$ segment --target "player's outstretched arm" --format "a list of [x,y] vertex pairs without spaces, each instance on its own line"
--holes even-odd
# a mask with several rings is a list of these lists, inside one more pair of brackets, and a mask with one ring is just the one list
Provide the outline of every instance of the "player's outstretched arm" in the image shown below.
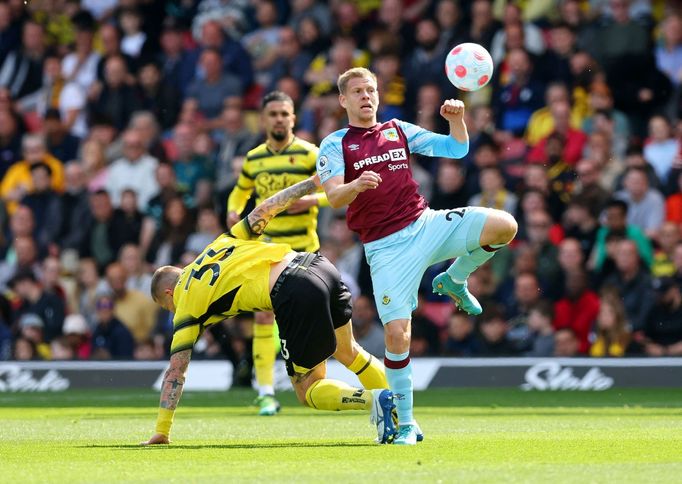
[[363,172],[358,178],[348,183],[343,183],[344,176],[335,176],[326,181],[323,186],[330,204],[332,208],[339,208],[350,204],[359,194],[368,190],[376,189],[382,181],[381,176],[377,173],[368,170]]
[[191,349],[186,349],[173,354],[170,358],[170,365],[164,376],[161,392],[160,402],[155,433],[148,441],[140,443],[141,445],[170,444],[169,436],[175,410],[182,394],[185,380],[185,376],[191,356]]
[[317,190],[320,185],[319,179],[316,175],[305,180],[295,184],[279,192],[265,200],[250,212],[246,218],[248,224],[252,233],[257,235],[262,234],[268,223],[278,214],[285,210],[295,201],[306,195],[313,193]]

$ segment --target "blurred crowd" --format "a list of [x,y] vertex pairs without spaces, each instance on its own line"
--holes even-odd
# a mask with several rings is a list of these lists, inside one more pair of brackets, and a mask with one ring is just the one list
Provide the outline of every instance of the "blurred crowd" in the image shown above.
[[[461,96],[443,74],[444,57],[459,42],[477,42],[492,52],[496,71],[490,86],[464,97],[471,140],[469,154],[462,160],[413,157],[413,173],[432,208],[453,208],[471,204],[503,209],[515,215],[521,228],[515,242],[472,275],[468,287],[483,302],[484,313],[475,319],[456,311],[452,302],[430,293],[431,278],[444,268],[436,267],[426,275],[413,321],[412,356],[577,356],[682,355],[682,95],[682,2],[633,0],[288,0],[0,0],[0,359],[164,359],[172,333],[172,315],[158,309],[149,296],[151,272],[162,264],[187,264],[225,228],[226,203],[247,152],[265,139],[259,124],[259,102],[269,90],[283,90],[296,102],[297,136],[315,143],[347,123],[337,100],[336,78],[349,67],[368,66],[379,76],[380,122],[397,117],[442,134],[448,130],[438,111],[444,98]],[[353,327],[357,338],[371,353],[383,356],[383,332],[376,315],[368,270],[361,245],[346,226],[344,214],[324,208],[320,219],[321,252],[338,266],[354,295]],[[238,367],[237,376],[248,383],[252,316],[247,314],[212,327],[198,342],[193,358],[228,358]]]

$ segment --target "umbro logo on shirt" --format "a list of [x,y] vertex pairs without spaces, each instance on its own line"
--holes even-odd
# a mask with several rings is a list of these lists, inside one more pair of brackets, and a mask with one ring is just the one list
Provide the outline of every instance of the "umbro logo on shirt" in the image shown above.
[[349,150],[352,151],[356,151],[361,147],[357,144],[350,144],[348,147]]

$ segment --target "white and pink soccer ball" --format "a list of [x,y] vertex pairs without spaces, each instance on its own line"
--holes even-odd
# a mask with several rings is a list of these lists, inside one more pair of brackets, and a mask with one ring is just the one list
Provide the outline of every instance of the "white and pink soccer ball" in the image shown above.
[[488,51],[480,45],[475,43],[463,43],[456,46],[448,53],[445,63],[445,69],[447,77],[454,86],[463,91],[475,91],[485,86],[491,79],[493,72],[493,61]]

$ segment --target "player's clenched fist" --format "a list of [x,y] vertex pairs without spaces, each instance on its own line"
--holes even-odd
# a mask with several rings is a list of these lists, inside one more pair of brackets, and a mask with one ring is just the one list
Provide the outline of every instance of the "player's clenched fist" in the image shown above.
[[382,180],[380,175],[372,171],[365,171],[354,181],[355,185],[355,191],[359,193],[364,192],[371,189],[376,189]]
[[465,111],[465,107],[463,102],[459,100],[451,99],[447,99],[443,104],[440,109],[440,113],[446,120],[450,121],[458,119],[461,119]]

